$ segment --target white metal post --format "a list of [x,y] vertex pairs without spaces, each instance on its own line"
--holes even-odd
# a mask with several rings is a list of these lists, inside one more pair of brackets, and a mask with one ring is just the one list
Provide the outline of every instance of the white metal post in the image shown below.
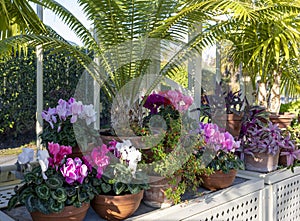
[[[199,53],[199,54],[193,57],[188,63],[188,88],[191,92],[192,91],[194,98],[194,102],[196,106],[196,107],[200,107],[201,103],[201,92],[202,72],[202,53]],[[196,34],[202,32],[202,24],[199,24],[194,31],[189,37],[190,38],[192,38]]]
[[[37,148],[40,149],[41,147],[41,140],[39,137],[43,130],[43,121],[41,117],[41,113],[43,109],[43,49],[41,45],[40,45],[36,47],[37,65],[37,75],[36,79],[37,83],[37,93],[36,97],[37,99],[36,118],[36,133],[37,137],[36,138]],[[43,21],[43,9],[41,5],[37,5],[37,14],[39,18]]]

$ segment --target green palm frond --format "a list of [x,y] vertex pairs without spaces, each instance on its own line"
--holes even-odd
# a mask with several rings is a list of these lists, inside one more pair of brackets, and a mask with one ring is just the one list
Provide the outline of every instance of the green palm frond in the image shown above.
[[20,0],[16,0],[12,1],[8,0],[0,0],[0,6],[1,4],[0,13],[1,17],[0,30],[0,40],[13,36],[28,33],[26,32],[41,33],[46,33],[45,27],[35,12],[30,5],[28,1]]

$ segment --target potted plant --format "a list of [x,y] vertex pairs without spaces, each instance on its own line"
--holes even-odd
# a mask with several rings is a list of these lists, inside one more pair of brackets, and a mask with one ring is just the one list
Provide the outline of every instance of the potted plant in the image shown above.
[[39,165],[35,167],[24,175],[24,183],[22,186],[14,188],[16,193],[10,198],[8,205],[9,211],[17,205],[25,205],[31,216],[34,221],[51,220],[69,220],[82,221],[86,214],[90,204],[90,200],[94,198],[94,190],[88,178],[88,170],[87,165],[83,163],[82,159],[78,158],[67,158],[66,156],[72,153],[72,146],[66,146],[51,142],[48,145],[48,150],[38,150],[38,157]]
[[300,144],[300,125],[298,124],[292,127],[288,125],[287,129],[282,131],[283,135],[285,136],[284,143],[284,148],[280,149],[279,165],[283,166],[287,166],[289,168],[293,170],[294,166],[299,165],[300,155],[300,148],[299,150]]
[[82,156],[81,151],[86,152],[88,149],[88,144],[91,143],[97,142],[99,136],[97,131],[93,129],[93,125],[92,123],[96,121],[96,113],[92,104],[84,105],[81,101],[77,101],[72,96],[68,101],[60,99],[57,106],[53,108],[49,108],[41,113],[41,115],[45,123],[42,134],[39,134],[43,144],[48,148],[48,143],[50,142],[59,143],[60,145],[71,146],[73,147],[73,156]]
[[281,102],[280,106],[279,113],[270,113],[269,120],[270,118],[270,121],[276,124],[278,124],[279,128],[286,128],[289,126],[291,126],[293,121],[299,121],[295,119],[298,118],[299,112],[299,107],[300,102],[298,101],[294,102],[291,102],[283,104]]
[[234,92],[230,90],[229,92],[224,92],[225,98],[224,96],[225,101],[227,118],[226,127],[226,131],[227,131],[233,135],[234,137],[238,137],[240,133],[241,126],[243,114],[242,108],[244,104],[244,99],[242,98],[242,94],[241,90]]
[[277,125],[270,122],[263,126],[258,123],[255,118],[248,126],[249,126],[241,139],[241,149],[242,153],[241,155],[244,160],[246,169],[249,170],[261,172],[270,172],[276,170],[278,165],[278,161],[280,149],[285,147],[285,143],[287,142],[281,132],[281,131]]
[[192,97],[184,94],[178,90],[163,90],[165,91],[154,92],[149,95],[145,100],[143,107],[147,109],[143,118],[143,126],[144,130],[149,131],[153,130],[160,131],[154,142],[149,143],[148,149],[142,151],[142,159],[147,172],[149,176],[150,189],[146,190],[144,196],[143,200],[147,205],[158,208],[168,207],[181,201],[181,196],[190,184],[196,186],[197,182],[191,174],[196,168],[192,168],[192,152],[191,147],[198,142],[195,135],[190,136],[188,132],[193,120],[189,118],[187,109],[192,105],[193,101]]
[[239,141],[235,141],[233,136],[228,132],[221,128],[217,125],[213,123],[205,123],[207,124],[200,123],[198,131],[201,136],[204,140],[203,144],[196,149],[194,153],[197,160],[201,162],[202,172],[200,169],[200,176],[202,184],[206,189],[215,190],[225,188],[231,185],[235,179],[236,175],[238,169],[244,169],[243,163],[235,154],[236,149],[239,148]]
[[103,144],[97,147],[94,147],[90,154],[84,156],[84,160],[88,166],[90,173],[89,178],[97,194],[91,204],[96,213],[102,218],[110,220],[121,220],[127,218],[135,212],[139,206],[143,196],[144,190],[148,188],[148,177],[142,171],[137,168],[138,163],[141,159],[141,153],[133,146],[129,140],[124,140],[120,142],[112,140],[109,145]]

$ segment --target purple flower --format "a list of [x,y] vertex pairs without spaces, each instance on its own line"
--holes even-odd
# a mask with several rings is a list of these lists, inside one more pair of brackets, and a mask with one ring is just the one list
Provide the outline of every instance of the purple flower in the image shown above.
[[72,158],[68,158],[66,163],[62,166],[60,170],[62,174],[65,178],[65,180],[68,184],[72,184],[76,181],[82,184],[85,178],[88,174],[88,169],[86,165],[82,163],[81,159],[77,157],[73,160]]
[[44,111],[41,113],[41,117],[50,124],[50,125],[53,130],[54,126],[53,123],[56,123],[57,121],[55,114],[56,116],[56,108],[49,108],[48,111]]
[[199,126],[199,133],[203,135],[205,144],[207,147],[212,148],[216,151],[222,150],[226,153],[231,152],[235,152],[236,149],[240,147],[240,142],[236,142],[233,137],[229,132],[225,132],[215,124],[211,123],[207,123],[207,124],[200,123]]
[[69,106],[68,102],[62,99],[59,99],[58,104],[56,108],[56,112],[58,115],[60,119],[61,120],[65,121],[66,119],[70,114]]
[[163,105],[171,105],[171,104],[170,100],[161,95],[153,93],[148,96],[143,106],[148,109],[149,109],[151,114],[157,114],[158,112],[158,108]]

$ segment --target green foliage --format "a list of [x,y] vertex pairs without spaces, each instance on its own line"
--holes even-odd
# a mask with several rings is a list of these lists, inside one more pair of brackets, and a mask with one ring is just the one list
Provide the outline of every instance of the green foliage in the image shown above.
[[89,177],[92,181],[92,185],[98,193],[96,194],[113,195],[117,195],[134,194],[138,193],[142,190],[149,189],[149,185],[148,178],[144,172],[137,170],[134,178],[129,168],[123,164],[118,163],[116,164],[111,164],[105,169],[104,173],[100,179],[96,177],[97,172],[95,168],[93,168],[93,175]]
[[80,207],[82,203],[92,200],[97,191],[93,187],[88,181],[87,181],[82,184],[77,183],[76,185],[71,186],[65,182],[65,178],[58,172],[50,166],[46,172],[48,179],[44,181],[42,174],[41,167],[37,165],[32,171],[25,174],[24,181],[23,185],[15,188],[15,193],[10,199],[8,203],[8,209],[10,210],[16,206],[19,203],[26,206],[27,210],[30,212],[39,211],[45,214],[62,211],[65,206],[72,205],[76,207]]
[[[34,130],[35,126],[36,98],[36,55],[34,51],[29,50],[28,56],[21,56],[13,58],[5,62],[0,62],[0,87],[2,88],[0,92],[0,137],[11,136],[15,136],[26,133],[27,131]],[[78,63],[74,58],[67,56],[68,52],[54,53],[47,51],[44,54],[43,68],[44,104],[45,108],[51,106],[56,106],[57,102],[60,98],[67,99],[74,94],[79,78],[83,72],[83,66]]]
[[[30,49],[27,56],[22,55],[11,59],[5,62],[0,62],[0,85],[2,89],[0,92],[0,138],[4,139],[18,136],[35,130],[36,112],[36,53]],[[75,58],[67,56],[70,54],[67,51],[56,53],[47,50],[44,54],[43,68],[44,106],[46,108],[56,106],[59,99],[68,99],[73,96],[79,79],[84,71],[83,66],[78,63]],[[103,110],[100,114],[101,122],[101,126],[109,124],[110,115],[107,109],[109,104],[102,90],[100,93],[100,99],[102,103]],[[45,142],[59,140],[59,138],[46,133],[43,136]],[[74,143],[74,139],[66,134],[60,134],[66,142],[71,141],[72,147]],[[79,128],[76,134],[81,132],[88,128]],[[49,126],[48,122],[44,126],[46,132]],[[73,130],[73,128],[68,129]]]
[[242,169],[243,171],[244,167],[244,164],[242,160],[239,157],[232,153],[226,153],[222,151],[219,151],[217,154],[207,166],[207,168],[214,170],[214,171],[221,170],[225,173],[229,173],[231,169],[237,169],[235,170]]

